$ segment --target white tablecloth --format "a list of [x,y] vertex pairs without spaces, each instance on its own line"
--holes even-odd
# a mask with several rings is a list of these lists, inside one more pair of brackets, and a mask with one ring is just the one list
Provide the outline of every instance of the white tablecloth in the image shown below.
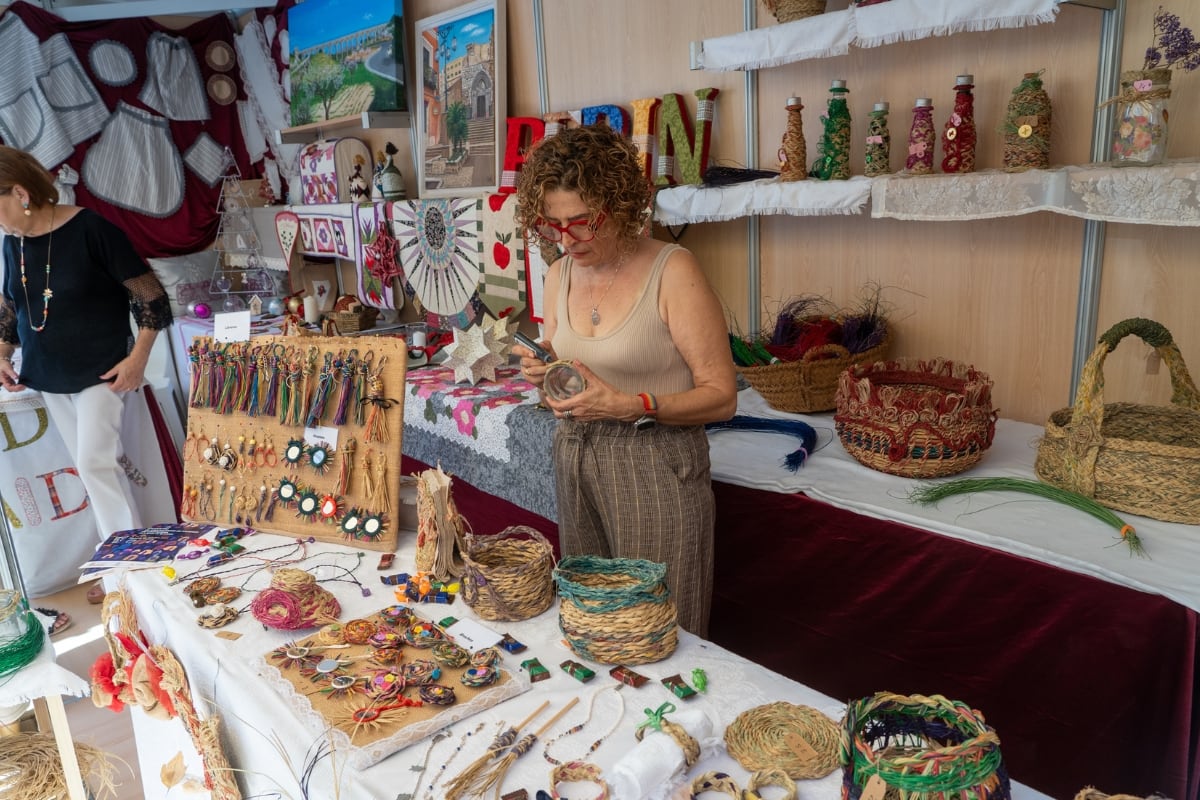
[[[772,409],[753,388],[739,392],[738,414],[755,417],[797,419],[810,423],[818,432],[818,446],[811,459],[794,474],[781,465],[782,459],[800,445],[796,438],[777,434],[728,431],[709,434],[713,480],[736,485],[788,493],[801,492],[846,509],[940,533],[1166,597],[1195,610],[1200,610],[1200,526],[1169,523],[1121,512],[1117,514],[1135,527],[1149,557],[1132,557],[1112,528],[1079,510],[1037,497],[1012,492],[971,494],[948,498],[935,507],[917,505],[908,500],[909,494],[923,482],[885,474],[863,466],[847,453],[836,436],[832,413],[809,415],[784,413]],[[956,477],[1012,477],[1037,480],[1032,468],[1043,427],[1001,418],[997,424],[994,443],[978,466]]]
[[[287,702],[254,673],[253,662],[273,648],[301,636],[265,629],[246,614],[224,630],[244,634],[238,641],[227,641],[193,623],[197,613],[178,586],[170,587],[157,571],[130,573],[126,580],[149,641],[169,646],[187,670],[192,694],[204,714],[210,703],[220,710],[229,759],[240,771],[246,796],[279,791],[299,797],[295,775],[272,743],[283,746],[295,770],[301,769],[307,750],[322,740],[308,731]],[[749,774],[725,753],[720,735],[740,712],[777,699],[813,706],[838,721],[844,704],[682,631],[678,649],[668,660],[635,668],[653,681],[639,689],[624,688],[625,710],[621,726],[589,759],[607,770],[635,745],[634,726],[645,717],[642,711],[672,700],[680,710],[702,709],[714,720],[714,739],[706,744],[704,759],[688,773],[689,779],[708,769],[726,770],[744,786]],[[500,720],[515,724],[548,699],[550,707],[525,730],[534,730],[573,697],[583,695],[579,704],[554,725],[531,751],[515,762],[504,784],[504,790],[547,788],[549,768],[541,753],[543,742],[584,719],[591,689],[611,680],[604,665],[588,664],[598,676],[585,687],[557,666],[567,658],[579,659],[561,643],[556,606],[536,618],[518,623],[483,623],[528,645],[526,652],[504,656],[504,666],[515,671],[521,661],[536,656],[551,672],[551,678],[534,684],[529,691],[451,727],[451,737],[435,746],[422,785],[426,785],[465,733],[484,721],[485,727],[467,743],[442,778],[451,778],[484,751]],[[319,762],[310,781],[311,797],[333,797],[336,782],[343,800],[389,798],[412,791],[430,742],[421,741],[365,770],[348,770],[340,755]],[[364,598],[354,584],[325,582],[342,604],[342,620],[365,616],[395,602],[390,588],[378,582],[374,554],[368,554],[355,574],[374,594]],[[140,722],[135,727],[147,798],[167,797],[158,776],[161,766],[177,753],[180,741]],[[707,671],[708,693],[686,701],[676,699],[658,680],[677,673],[687,678],[697,666]],[[599,722],[604,705],[598,704],[596,723],[557,743],[554,753],[567,756],[582,755],[595,736],[611,724],[611,717]],[[840,795],[841,774],[837,771],[821,780],[801,782],[801,796],[809,800],[832,800]],[[461,600],[451,605],[417,606],[426,618],[478,619]],[[415,533],[403,531],[394,570],[411,570]],[[246,543],[253,549],[287,541],[281,537],[258,534]],[[1014,798],[1043,797],[1026,787],[1014,784]],[[316,544],[310,552],[347,552],[335,545]],[[180,562],[180,573],[189,573],[197,562]],[[266,577],[248,584],[251,589],[266,584]],[[433,796],[440,797],[444,780],[438,783]],[[327,562],[329,556],[309,560]]]

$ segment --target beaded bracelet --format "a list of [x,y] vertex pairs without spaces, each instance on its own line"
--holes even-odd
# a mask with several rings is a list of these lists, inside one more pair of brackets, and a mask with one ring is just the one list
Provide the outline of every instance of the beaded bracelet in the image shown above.
[[744,800],[763,800],[758,792],[759,787],[772,786],[784,789],[785,793],[780,800],[797,800],[797,787],[792,778],[782,769],[774,768],[756,770],[749,780],[744,795]]
[[603,780],[601,771],[599,767],[588,762],[578,761],[570,761],[554,767],[551,771],[550,780],[553,800],[562,800],[562,796],[558,792],[559,783],[580,782],[588,782],[597,784],[600,788],[600,793],[591,800],[609,800],[609,789],[607,783]]
[[725,794],[736,800],[741,800],[741,791],[736,782],[726,773],[715,771],[709,771],[698,776],[692,783],[691,798],[695,800],[699,794],[707,792],[715,792]]

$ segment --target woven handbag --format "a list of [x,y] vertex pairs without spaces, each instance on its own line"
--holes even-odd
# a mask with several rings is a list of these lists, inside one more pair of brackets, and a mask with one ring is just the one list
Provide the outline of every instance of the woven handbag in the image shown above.
[[835,398],[840,374],[851,366],[869,364],[884,358],[890,345],[890,326],[877,346],[853,355],[840,344],[828,344],[810,348],[800,360],[753,367],[738,367],[739,372],[773,409],[790,413],[812,413],[833,410],[836,406]]
[[483,619],[515,621],[528,619],[544,612],[553,602],[553,551],[549,542],[538,530],[525,526],[512,526],[494,535],[477,537],[467,533],[463,553],[464,570],[462,586],[463,600]]
[[[1149,319],[1133,318],[1118,323],[1103,334],[1081,373],[1074,406],[1055,411],[1047,422],[1034,465],[1037,476],[1049,484],[1087,496],[1108,507],[1166,521],[1200,524],[1200,396],[1179,350],[1167,328]],[[1103,403],[1103,367],[1106,356],[1128,334],[1135,334],[1155,349],[1169,369],[1172,387],[1171,405],[1164,406],[1124,403]]]
[[560,597],[560,627],[571,650],[581,657],[600,663],[633,665],[656,662],[669,657],[677,647],[677,613],[665,583],[666,565],[650,561],[630,559],[608,559],[591,556],[572,556],[563,559],[553,573]]
[[902,359],[849,368],[839,378],[835,427],[844,449],[863,465],[886,473],[915,478],[933,478],[954,474],[975,466],[992,443],[997,415],[991,404],[992,379],[972,367],[944,359],[924,360]]

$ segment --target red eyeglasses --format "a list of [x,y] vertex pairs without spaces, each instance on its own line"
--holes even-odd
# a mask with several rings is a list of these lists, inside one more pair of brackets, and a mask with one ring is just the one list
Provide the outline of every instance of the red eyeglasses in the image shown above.
[[535,232],[543,239],[554,242],[561,242],[563,234],[569,234],[574,241],[585,242],[593,240],[597,230],[605,220],[605,215],[600,212],[593,221],[583,220],[572,221],[563,227],[540,217],[534,227]]

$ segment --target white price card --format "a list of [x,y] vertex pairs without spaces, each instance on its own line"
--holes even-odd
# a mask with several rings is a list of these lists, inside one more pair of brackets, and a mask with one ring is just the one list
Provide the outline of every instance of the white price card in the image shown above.
[[311,447],[325,445],[332,451],[336,452],[338,440],[338,428],[330,426],[321,426],[319,427],[305,428],[303,436],[304,442]]
[[446,629],[446,633],[459,645],[472,653],[487,647],[493,646],[499,643],[504,636],[473,620],[465,619],[456,622]]
[[222,312],[214,315],[214,339],[218,342],[245,342],[250,340],[250,331],[251,315],[249,311]]

